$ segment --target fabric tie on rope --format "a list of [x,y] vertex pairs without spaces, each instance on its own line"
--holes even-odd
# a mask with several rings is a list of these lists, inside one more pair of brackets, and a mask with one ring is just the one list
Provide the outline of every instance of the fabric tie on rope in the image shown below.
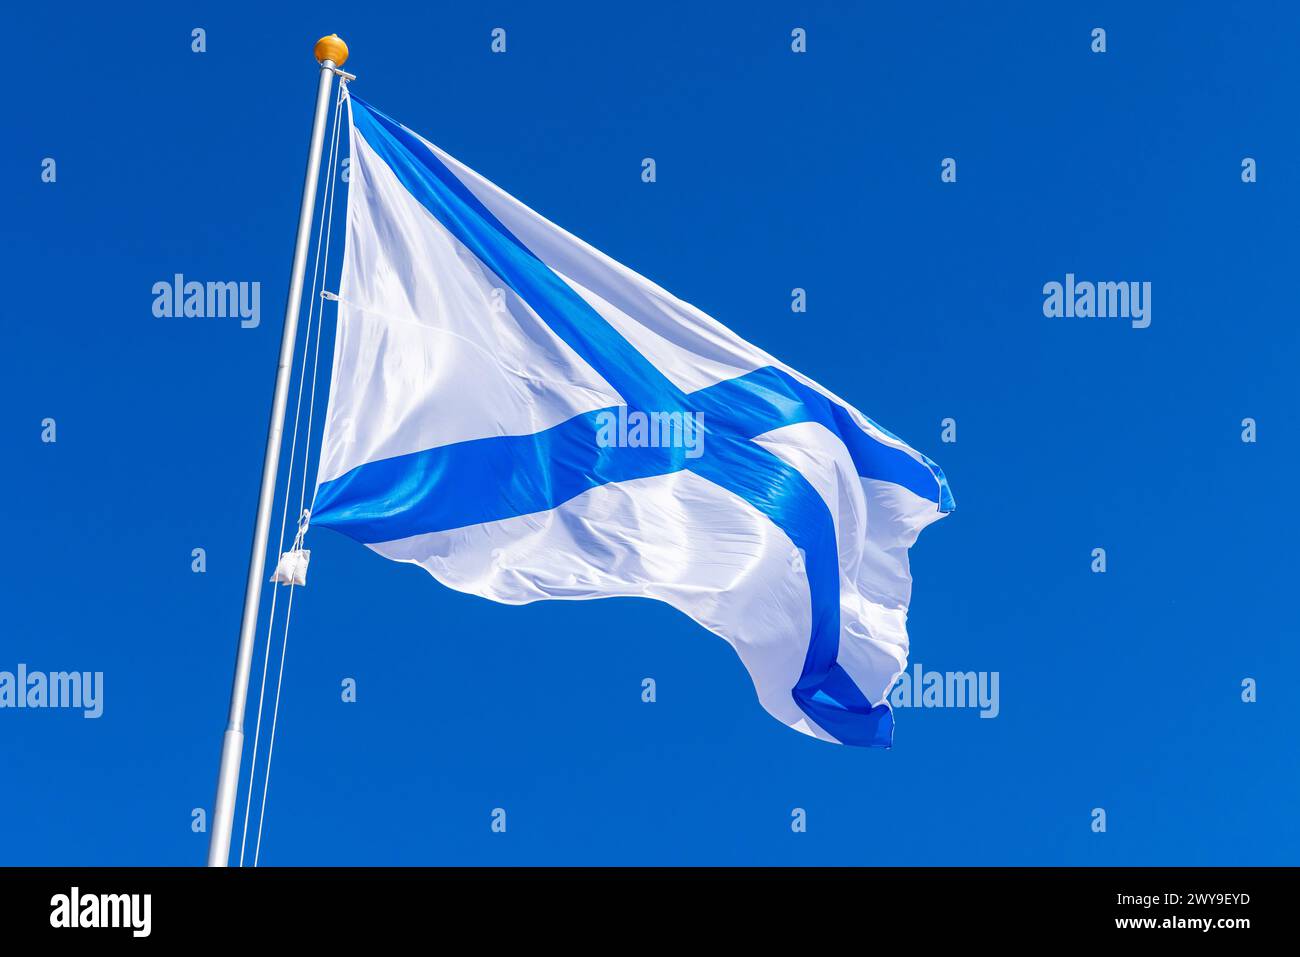
[[298,530],[290,550],[283,552],[269,581],[274,583],[302,587],[306,585],[306,575],[310,558],[310,551],[302,547],[310,518],[310,512],[304,509],[299,521]]

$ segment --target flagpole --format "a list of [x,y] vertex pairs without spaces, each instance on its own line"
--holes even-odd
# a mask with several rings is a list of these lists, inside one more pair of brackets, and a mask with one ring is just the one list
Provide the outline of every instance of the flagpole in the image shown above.
[[343,65],[349,53],[346,44],[334,34],[319,40],[313,50],[321,68],[301,202],[271,413],[265,450],[257,512],[243,608],[237,656],[212,820],[207,866],[224,868],[228,863],[244,738],[243,728],[266,555],[299,314],[321,159],[321,152],[335,68]]

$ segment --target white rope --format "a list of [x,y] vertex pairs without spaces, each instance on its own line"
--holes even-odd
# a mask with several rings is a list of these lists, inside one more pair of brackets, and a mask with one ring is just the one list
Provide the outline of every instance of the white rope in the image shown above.
[[[282,520],[281,548],[283,544],[283,528],[287,513],[288,498],[292,483],[307,352],[312,344],[313,325],[312,316],[316,315],[314,352],[300,492],[298,531],[294,540],[294,548],[300,548],[307,530],[310,514],[304,508],[310,456],[324,307],[316,308],[325,273],[319,270],[322,258],[327,272],[332,235],[333,212],[337,175],[335,168],[341,131],[340,117],[346,82],[341,80],[335,106],[323,207],[325,214],[322,218],[323,244],[319,230],[313,276],[307,335],[304,342],[303,367],[299,382],[298,404],[295,410],[294,433],[291,449],[289,478],[286,483]],[[253,863],[256,868],[259,862],[282,685],[294,599],[294,586],[291,582],[282,639],[282,645],[273,705],[273,712]],[[246,807],[244,837],[246,841],[248,812],[251,805],[252,777],[250,773],[250,794]],[[263,674],[263,693],[265,689],[266,660],[269,656],[270,622]],[[258,731],[261,723],[261,705],[259,700]],[[241,841],[241,866],[245,848]]]
[[[304,479],[300,491],[299,514],[304,515],[306,471],[310,455],[319,361],[321,336],[318,328],[313,361],[312,382],[308,408],[307,441],[304,457]],[[333,194],[336,189],[333,176],[329,185],[331,195],[327,203],[325,243],[327,266],[331,238],[334,209]],[[340,137],[339,125],[342,103],[347,94],[347,79],[340,79],[339,95],[334,118],[335,127],[332,153],[337,150]],[[314,487],[311,508],[314,509],[318,487]],[[332,155],[331,164],[332,170],[334,159]],[[310,513],[306,513],[309,521]]]
[[[276,582],[273,586],[264,650],[264,657],[259,694],[258,709],[245,804],[245,812],[241,836],[239,867],[244,866],[248,825],[253,787],[259,754],[260,731],[262,722],[271,637],[273,630],[280,583]],[[283,551],[285,530],[287,522],[287,509],[295,464],[299,422],[306,367],[305,357],[309,346],[315,308],[315,296],[309,297],[309,314],[304,343],[304,361],[299,373],[288,473],[282,505],[282,517],[278,539],[277,558]],[[318,232],[312,282],[313,291],[318,281],[321,241],[324,225],[323,219]]]

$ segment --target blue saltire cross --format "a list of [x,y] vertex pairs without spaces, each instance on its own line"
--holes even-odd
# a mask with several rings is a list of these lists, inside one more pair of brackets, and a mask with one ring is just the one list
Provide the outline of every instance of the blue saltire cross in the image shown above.
[[688,394],[679,389],[547,266],[531,253],[416,136],[393,120],[353,96],[352,120],[364,139],[418,201],[623,397],[630,411],[700,413],[707,437],[702,457],[687,459],[684,448],[610,446],[597,441],[600,415],[615,408],[586,412],[535,434],[499,436],[465,441],[361,465],[318,488],[312,524],[336,529],[363,543],[379,543],[549,510],[596,486],[688,470],[736,495],[768,517],[802,552],[811,595],[812,627],[805,663],[792,695],[800,710],[846,745],[889,746],[892,720],[888,707],[874,706],[837,662],[840,629],[838,552],[833,518],[827,505],[805,476],[751,439],[788,424],[819,422],[843,441],[860,476],[898,484],[950,511],[955,506],[942,472],[935,464],[874,440],[860,429],[845,408],[775,367],[766,367]]

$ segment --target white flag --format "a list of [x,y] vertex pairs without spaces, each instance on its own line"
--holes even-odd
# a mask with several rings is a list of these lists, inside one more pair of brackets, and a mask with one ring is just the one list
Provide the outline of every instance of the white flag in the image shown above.
[[893,723],[885,695],[908,661],[909,549],[921,528],[954,508],[940,468],[829,391],[744,341],[716,321],[543,218],[431,144],[359,99],[351,98],[351,177],[332,384],[312,524],[334,528],[394,560],[417,563],[449,587],[513,605],[548,598],[648,597],[667,602],[732,644],[746,665],[765,709],[789,726],[827,741],[889,747]]

